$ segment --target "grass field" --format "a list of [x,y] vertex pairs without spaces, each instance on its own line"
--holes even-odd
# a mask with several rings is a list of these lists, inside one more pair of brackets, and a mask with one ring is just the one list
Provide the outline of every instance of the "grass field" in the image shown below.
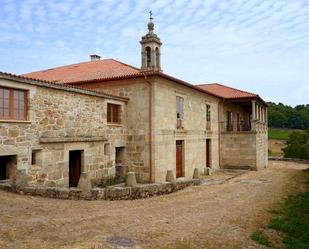
[[294,132],[303,132],[300,130],[286,129],[270,128],[268,130],[268,138],[270,139],[287,140],[288,140],[290,134]]
[[[309,189],[307,184],[306,190],[298,195],[293,195],[288,197],[285,202],[281,204],[279,208],[273,209],[269,211],[273,214],[273,217],[268,225],[268,229],[276,230],[281,232],[282,240],[283,243],[287,249],[309,249]],[[269,247],[277,243],[272,243],[271,239],[265,234],[261,231],[257,231],[251,234],[250,238],[255,241],[259,244]],[[308,178],[309,176],[309,168],[304,171]],[[309,184],[309,177],[306,183]]]

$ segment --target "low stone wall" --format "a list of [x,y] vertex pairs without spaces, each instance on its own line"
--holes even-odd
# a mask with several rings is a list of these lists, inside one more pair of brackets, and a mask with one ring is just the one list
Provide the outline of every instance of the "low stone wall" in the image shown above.
[[12,184],[8,181],[0,182],[0,189],[21,194],[26,195],[39,196],[44,197],[61,199],[82,200],[131,200],[145,198],[159,195],[168,194],[177,191],[189,186],[196,185],[200,185],[203,180],[197,179],[190,180],[178,180],[173,183],[168,182],[162,183],[144,184],[134,187],[116,186],[112,186],[104,188],[94,188],[89,192],[83,192],[82,190],[75,188],[68,188],[38,187],[18,187]]
[[277,161],[284,161],[293,162],[300,163],[309,164],[309,160],[303,159],[290,158],[274,157],[269,157],[268,160]]

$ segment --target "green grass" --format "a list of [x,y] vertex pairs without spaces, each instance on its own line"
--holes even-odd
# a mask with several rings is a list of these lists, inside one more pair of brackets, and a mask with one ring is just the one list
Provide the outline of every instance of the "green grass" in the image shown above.
[[279,210],[275,218],[272,219],[269,225],[269,228],[277,230],[283,232],[284,236],[283,241],[287,249],[309,249],[309,189],[307,191],[296,196],[290,196]]
[[258,243],[258,244],[263,245],[269,247],[271,244],[270,240],[267,237],[262,231],[257,231],[253,233],[252,233],[250,237],[250,238]]
[[270,139],[287,140],[288,140],[290,134],[296,130],[288,129],[277,129],[269,128],[268,131],[268,138]]

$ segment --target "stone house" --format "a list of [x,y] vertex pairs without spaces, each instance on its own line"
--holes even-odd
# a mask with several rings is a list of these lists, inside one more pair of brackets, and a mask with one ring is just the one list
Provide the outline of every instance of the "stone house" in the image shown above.
[[[127,98],[100,93],[66,85],[55,84],[44,81],[34,80],[10,74],[0,73],[0,174],[1,180],[8,179],[16,181],[26,178],[27,184],[48,186],[52,187],[77,186],[81,172],[90,172],[92,179],[99,179],[105,176],[115,174],[115,159],[120,160],[123,155],[123,150],[126,140],[126,110]],[[108,109],[110,105],[119,107],[122,113],[116,125],[108,120]],[[111,148],[115,148],[115,153],[111,153]]]
[[[0,120],[0,140],[1,144],[0,159],[7,155],[18,156],[17,170],[24,170],[30,181],[59,186],[70,186],[70,151],[84,151],[76,156],[83,166],[81,171],[89,172],[93,178],[100,178],[115,174],[115,165],[117,160],[130,171],[135,171],[138,182],[162,182],[166,180],[167,170],[172,171],[175,177],[192,178],[195,167],[202,173],[207,166],[214,169],[231,168],[257,169],[267,167],[267,104],[258,95],[232,88],[219,84],[193,85],[161,72],[161,41],[154,31],[154,25],[151,20],[148,24],[148,32],[141,40],[141,68],[137,68],[112,59],[102,59],[97,55],[91,55],[91,61],[30,73],[20,76],[1,74],[6,83],[17,84],[19,89],[23,85],[31,87],[29,97],[29,119],[21,122],[14,120]],[[22,144],[17,144],[22,129],[29,131],[29,135]],[[12,137],[8,130],[18,129],[18,135],[13,144],[7,144]],[[30,154],[34,151],[38,151],[35,157],[38,165],[32,166]],[[55,112],[62,121],[59,126],[54,116],[48,117]],[[43,177],[34,172],[43,172]],[[0,112],[2,107],[0,98]]]

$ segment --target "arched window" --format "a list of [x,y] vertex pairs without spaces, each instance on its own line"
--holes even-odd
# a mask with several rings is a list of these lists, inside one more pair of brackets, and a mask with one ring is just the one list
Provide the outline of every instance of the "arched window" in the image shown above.
[[160,67],[160,56],[159,49],[157,46],[155,52],[156,50],[156,67]]
[[147,67],[151,66],[150,65],[151,61],[151,48],[150,47],[146,47],[145,51],[146,50]]

